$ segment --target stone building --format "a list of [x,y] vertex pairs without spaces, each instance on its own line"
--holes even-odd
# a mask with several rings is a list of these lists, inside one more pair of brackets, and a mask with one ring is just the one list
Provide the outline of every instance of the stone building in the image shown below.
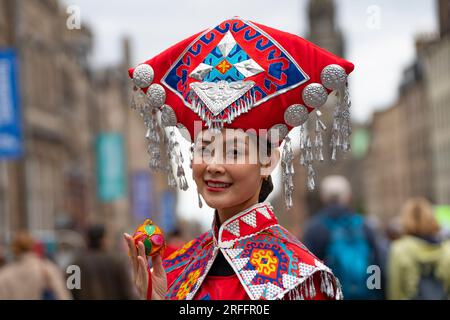
[[[69,29],[66,24],[68,16],[58,0],[46,0],[29,2],[22,0],[0,0],[0,47],[14,48],[18,53],[20,72],[20,89],[25,156],[15,161],[0,161],[0,199],[4,200],[0,207],[1,237],[8,241],[11,232],[20,229],[29,229],[38,237],[54,236],[55,228],[62,227],[83,231],[87,225],[94,222],[106,224],[111,234],[115,236],[124,231],[131,232],[137,221],[133,218],[131,181],[132,172],[139,170],[148,172],[145,133],[141,119],[129,107],[131,84],[126,71],[132,64],[128,41],[124,41],[123,58],[117,65],[101,69],[93,67],[89,61],[94,38],[88,27],[82,24],[81,28]],[[97,183],[98,165],[96,161],[96,141],[99,134],[113,132],[120,134],[124,140],[125,165],[124,170],[126,189],[122,196],[110,201],[101,201],[98,196]],[[165,179],[153,178],[154,187],[147,196],[155,199],[153,210],[159,211],[158,200],[162,192],[166,192]]]

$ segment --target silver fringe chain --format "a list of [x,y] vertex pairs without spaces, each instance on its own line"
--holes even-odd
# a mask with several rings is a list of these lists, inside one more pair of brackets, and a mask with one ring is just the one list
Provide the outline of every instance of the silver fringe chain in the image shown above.
[[[329,273],[325,271],[318,271],[320,274],[320,291],[328,297],[333,298],[337,300],[342,300],[343,298],[342,290],[337,278],[335,278]],[[317,294],[316,289],[314,283],[314,276],[310,274],[309,278],[305,279],[301,284],[289,291],[285,297],[289,300],[297,300],[314,299]],[[333,278],[336,282],[333,287]]]
[[[147,150],[150,157],[149,164],[150,169],[154,172],[162,171],[167,173],[168,181],[169,188],[175,188],[179,186],[181,190],[185,191],[188,189],[188,185],[183,166],[184,161],[180,146],[175,137],[175,133],[172,128],[168,135],[165,128],[163,128],[160,122],[160,109],[151,106],[147,95],[142,90],[135,88],[133,94],[131,104],[131,108],[137,111],[143,118],[147,131],[145,136],[148,142]],[[163,164],[162,149],[162,143],[167,146],[166,151],[167,163]],[[172,165],[176,165],[176,176],[175,176]]]
[[[178,185],[181,190],[185,191],[188,189],[188,185],[183,166],[184,160],[178,141],[176,141],[175,137],[175,133],[172,128],[169,135],[168,148],[168,155],[170,168],[172,168],[172,162],[176,167],[176,176],[178,179]],[[171,186],[175,185],[172,180]],[[173,178],[173,171],[172,176]]]
[[348,86],[347,85],[342,89],[338,90],[336,93],[337,98],[337,102],[334,113],[333,120],[332,134],[331,143],[332,153],[331,158],[333,161],[337,160],[337,153],[340,151],[345,153],[351,150],[350,137],[352,132],[351,127],[350,110],[351,106],[351,102],[349,96]]
[[293,177],[295,172],[294,170],[293,161],[294,157],[292,149],[291,141],[289,137],[286,137],[281,161],[282,172],[284,185],[285,205],[288,210],[292,208],[293,204],[292,200],[292,196],[294,189]]
[[147,128],[147,132],[146,137],[148,144],[147,151],[150,156],[149,165],[150,169],[154,172],[160,171],[162,168],[161,145],[161,134],[165,135],[164,134],[164,130],[162,130],[158,122],[158,110],[152,109],[151,111],[143,114],[145,124]]
[[224,122],[230,124],[234,119],[244,113],[249,112],[252,108],[256,100],[255,90],[252,88],[229,106],[218,115],[216,116],[212,113],[208,107],[197,95],[192,89],[189,94],[191,102],[191,109],[205,122],[207,127],[213,131],[218,132],[223,129]]
[[321,161],[323,161],[323,155],[322,146],[323,148],[322,134],[321,132],[326,129],[324,125],[320,119],[320,111],[316,111],[317,118],[316,119],[316,134],[314,146],[309,135],[309,129],[304,123],[300,128],[300,164],[306,168],[307,172],[307,186],[309,191],[315,190],[315,173],[313,165],[315,157],[314,156],[314,150],[316,153],[316,158]]

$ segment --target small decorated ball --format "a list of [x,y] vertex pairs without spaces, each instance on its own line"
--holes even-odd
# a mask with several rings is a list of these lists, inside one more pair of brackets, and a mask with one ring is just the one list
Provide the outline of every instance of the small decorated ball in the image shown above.
[[139,242],[143,243],[145,248],[145,252],[148,257],[161,253],[165,246],[165,241],[164,236],[162,230],[149,219],[147,219],[144,223],[137,228],[133,236],[133,240],[137,248]]

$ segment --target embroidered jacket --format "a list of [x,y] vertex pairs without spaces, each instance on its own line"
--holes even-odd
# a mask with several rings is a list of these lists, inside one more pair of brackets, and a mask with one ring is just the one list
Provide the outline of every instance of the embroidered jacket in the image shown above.
[[165,259],[163,265],[166,271],[168,287],[167,299],[186,300],[194,299],[206,277],[217,255],[219,249],[233,269],[249,298],[253,300],[296,299],[313,299],[316,295],[316,288],[320,287],[322,293],[332,299],[343,299],[339,281],[335,278],[330,269],[321,262],[299,241],[278,223],[270,203],[259,203],[234,216],[225,222],[218,228],[214,221],[212,229],[191,241]]

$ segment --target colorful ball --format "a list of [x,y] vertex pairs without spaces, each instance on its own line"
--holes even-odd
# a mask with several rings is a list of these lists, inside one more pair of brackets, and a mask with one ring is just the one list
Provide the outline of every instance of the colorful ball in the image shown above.
[[149,219],[147,219],[144,223],[137,228],[133,236],[133,240],[137,248],[139,241],[143,243],[145,248],[145,252],[148,257],[161,253],[165,246],[165,241],[164,236],[162,230]]

